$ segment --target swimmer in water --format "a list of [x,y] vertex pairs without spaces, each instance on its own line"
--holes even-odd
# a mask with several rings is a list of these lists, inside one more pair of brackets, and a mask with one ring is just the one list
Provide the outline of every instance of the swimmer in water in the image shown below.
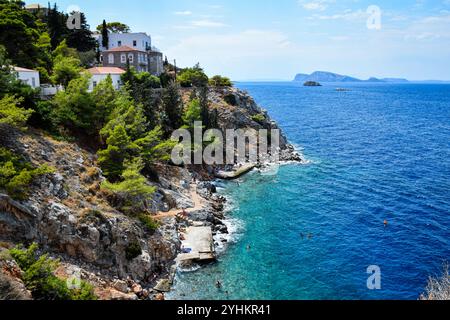
[[216,286],[218,289],[222,288],[222,285],[220,281],[217,281]]

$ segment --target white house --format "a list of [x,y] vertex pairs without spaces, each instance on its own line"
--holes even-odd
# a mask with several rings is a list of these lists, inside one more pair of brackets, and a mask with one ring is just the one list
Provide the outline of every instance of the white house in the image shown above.
[[19,80],[35,89],[40,87],[40,79],[39,72],[35,70],[28,69],[20,67],[13,67],[14,71],[17,73],[17,77]]
[[120,89],[121,85],[121,75],[125,73],[123,69],[116,67],[95,67],[87,70],[92,76],[90,82],[89,91],[92,91],[101,81],[105,80],[108,76],[111,76],[113,86],[116,90]]
[[152,41],[150,36],[145,33],[109,33],[108,36],[109,48],[102,47],[102,35],[100,34],[96,35],[97,40],[99,44],[99,48],[101,52],[109,50],[120,47],[125,46],[141,51],[145,52],[151,50],[152,46]]
[[100,57],[100,62],[107,67],[117,67],[124,68],[128,57],[131,65],[135,67],[138,72],[146,71],[154,75],[159,76],[164,71],[163,64],[163,56],[162,52],[152,45],[152,40],[150,36],[145,33],[108,33],[108,48],[102,46],[102,35],[98,33],[94,35],[98,43],[101,54]]

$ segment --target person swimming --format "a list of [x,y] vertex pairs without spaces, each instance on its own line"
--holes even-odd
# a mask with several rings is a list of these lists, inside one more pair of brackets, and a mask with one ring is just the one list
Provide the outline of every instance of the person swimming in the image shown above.
[[222,288],[222,283],[218,280],[216,283],[216,287],[219,289]]

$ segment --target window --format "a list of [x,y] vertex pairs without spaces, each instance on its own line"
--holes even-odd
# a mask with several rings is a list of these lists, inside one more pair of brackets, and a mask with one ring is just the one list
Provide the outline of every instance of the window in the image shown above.
[[121,54],[121,63],[126,63],[126,54]]
[[95,81],[93,81],[93,87],[95,88],[97,86],[97,82]]
[[133,40],[133,46],[136,47],[137,45],[137,41],[135,40]]
[[118,41],[118,45],[119,47],[122,46],[122,41]]
[[103,62],[103,55],[100,55],[100,62]]
[[110,64],[114,64],[114,54],[110,53],[108,56],[108,63]]
[[138,63],[141,63],[142,59],[142,58],[141,54],[138,54]]
[[128,57],[130,63],[133,63],[134,61],[134,55],[133,54],[129,54]]
[[34,77],[32,77],[32,87],[36,87],[36,82]]

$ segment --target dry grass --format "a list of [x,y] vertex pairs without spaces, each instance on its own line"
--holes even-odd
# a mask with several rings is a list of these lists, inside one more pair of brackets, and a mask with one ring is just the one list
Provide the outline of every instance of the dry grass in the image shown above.
[[421,297],[421,300],[435,300],[439,301],[450,300],[450,276],[449,272],[450,268],[449,264],[445,264],[443,274],[439,277],[430,277],[426,291]]

